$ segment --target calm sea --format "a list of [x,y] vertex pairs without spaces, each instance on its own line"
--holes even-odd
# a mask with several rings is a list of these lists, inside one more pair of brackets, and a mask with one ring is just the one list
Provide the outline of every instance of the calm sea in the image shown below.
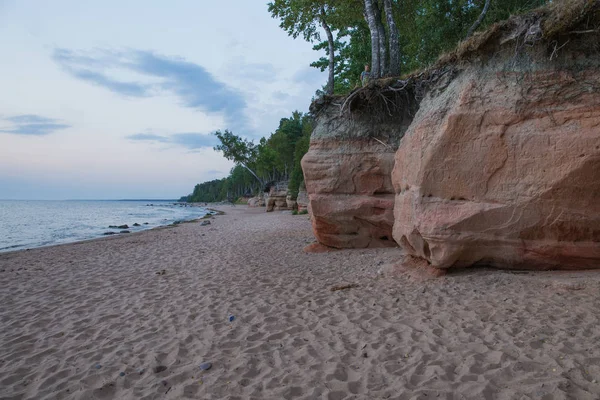
[[[121,229],[108,229],[110,225],[128,225],[131,232],[143,230],[180,221],[195,219],[205,215],[210,212],[200,207],[186,207],[169,202],[145,201],[9,201],[0,200],[0,252],[66,243],[101,237],[108,231],[119,232]],[[134,227],[135,222],[142,226]]]

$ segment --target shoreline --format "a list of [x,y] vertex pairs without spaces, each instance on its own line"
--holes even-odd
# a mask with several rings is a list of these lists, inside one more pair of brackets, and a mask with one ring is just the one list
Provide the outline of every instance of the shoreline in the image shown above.
[[[0,398],[13,399],[156,399],[234,398],[245,399],[279,399],[456,398],[571,398],[592,399],[600,396],[600,349],[596,344],[600,339],[600,272],[519,272],[485,269],[464,270],[434,279],[421,279],[396,266],[403,253],[397,248],[347,250],[323,253],[304,253],[303,248],[314,241],[309,217],[242,207],[216,206],[227,213],[211,220],[211,224],[189,223],[129,235],[0,254],[0,320],[4,329],[0,339]],[[207,371],[198,367],[208,361],[213,366]]]
[[[194,205],[189,205],[187,206],[202,208],[208,211],[213,211],[217,214],[206,214],[201,217],[188,220],[179,220],[163,225],[159,225],[127,233],[115,232],[109,235],[103,233],[100,236],[82,239],[78,239],[73,241],[62,243],[55,243],[49,244],[26,248],[20,248],[12,250],[0,250],[0,258],[5,254],[30,251],[38,249],[43,249],[56,246],[63,246],[76,244],[86,242],[100,240],[115,239],[150,231],[156,229],[162,229],[166,227],[176,226],[182,223],[191,223],[199,221],[208,217],[219,215],[220,211],[214,210],[209,207]],[[127,228],[131,229],[132,227]]]

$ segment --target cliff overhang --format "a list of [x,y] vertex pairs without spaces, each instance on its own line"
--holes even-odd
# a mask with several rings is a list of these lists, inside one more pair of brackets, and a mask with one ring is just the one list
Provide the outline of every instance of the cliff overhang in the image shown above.
[[391,236],[406,253],[422,258],[435,267],[490,265],[505,268],[600,268],[600,132],[600,1],[585,0],[561,1],[502,22],[464,42],[426,70],[403,77],[377,80],[345,97],[330,96],[313,103],[311,110],[317,117],[317,127],[311,141],[311,147],[303,163],[315,233],[320,243],[335,247],[367,247],[388,244]]

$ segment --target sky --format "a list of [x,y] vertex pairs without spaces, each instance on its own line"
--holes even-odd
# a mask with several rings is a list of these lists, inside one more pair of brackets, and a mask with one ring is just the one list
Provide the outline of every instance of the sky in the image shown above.
[[291,115],[294,110],[306,112],[313,94],[327,81],[325,74],[309,66],[320,54],[312,50],[312,44],[288,36],[270,16],[265,0],[170,0],[121,1],[103,0],[0,0],[0,192],[0,199],[174,199],[191,192],[196,183],[226,177],[233,164],[211,148],[216,143],[212,131],[228,129],[251,140],[267,136],[277,128],[280,119]]

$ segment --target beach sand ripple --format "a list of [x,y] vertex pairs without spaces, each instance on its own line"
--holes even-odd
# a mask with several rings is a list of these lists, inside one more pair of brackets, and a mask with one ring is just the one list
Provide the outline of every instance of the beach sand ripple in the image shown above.
[[[0,255],[0,399],[455,399],[600,399],[599,272],[517,273],[487,269],[461,271],[433,279],[416,279],[406,272],[388,273],[402,256],[399,248],[352,250],[307,255],[302,249],[314,241],[308,217],[225,206],[226,215],[214,218],[208,226],[192,223],[116,237]],[[331,292],[331,287],[352,284],[359,286]],[[203,372],[198,366],[208,361],[213,367]]]

